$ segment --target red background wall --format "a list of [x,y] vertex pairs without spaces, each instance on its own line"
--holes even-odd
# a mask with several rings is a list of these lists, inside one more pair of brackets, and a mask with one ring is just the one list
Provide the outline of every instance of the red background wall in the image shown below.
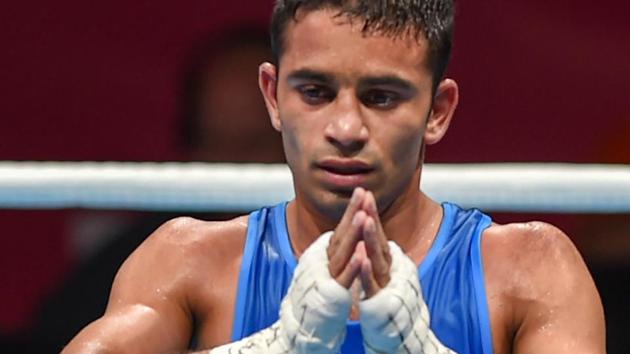
[[[195,39],[231,24],[251,21],[266,23],[272,1],[237,1],[221,4],[217,1],[132,1],[112,0],[104,3],[69,0],[62,2],[14,2],[0,10],[0,160],[175,160],[178,156],[174,145],[175,107],[183,58]],[[600,154],[607,139],[630,125],[630,99],[626,82],[630,75],[630,26],[626,18],[630,3],[620,0],[611,0],[603,4],[582,0],[552,2],[540,0],[459,1],[454,56],[449,74],[461,85],[461,105],[446,140],[429,150],[429,162],[543,161],[592,162],[606,161]],[[0,332],[11,332],[27,326],[34,306],[73,264],[64,238],[69,211],[0,211],[1,238],[0,257]]]

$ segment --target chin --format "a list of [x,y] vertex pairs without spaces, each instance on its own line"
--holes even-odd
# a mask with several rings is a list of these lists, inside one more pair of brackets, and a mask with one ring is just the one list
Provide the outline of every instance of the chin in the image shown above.
[[341,190],[337,191],[327,190],[323,190],[315,195],[311,195],[309,199],[311,199],[311,203],[318,212],[327,218],[336,221],[340,220],[346,209],[352,194],[352,190]]

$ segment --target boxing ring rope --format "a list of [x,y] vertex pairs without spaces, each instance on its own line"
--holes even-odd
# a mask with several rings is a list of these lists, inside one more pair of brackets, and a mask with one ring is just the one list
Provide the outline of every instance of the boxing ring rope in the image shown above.
[[[251,164],[89,162],[20,162],[0,161],[0,209],[47,209],[70,208],[145,210],[228,211],[244,212],[292,198],[294,194],[290,172],[287,165]],[[452,201],[464,207],[477,207],[487,211],[582,213],[619,213],[630,212],[630,165],[541,164],[525,163],[499,163],[495,164],[426,164],[423,171],[422,188],[437,201]]]

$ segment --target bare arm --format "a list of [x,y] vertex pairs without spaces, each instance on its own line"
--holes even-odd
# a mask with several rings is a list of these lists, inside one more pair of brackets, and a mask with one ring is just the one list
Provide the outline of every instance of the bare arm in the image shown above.
[[182,230],[182,224],[186,223],[185,218],[168,222],[147,239],[125,262],[119,271],[114,281],[107,309],[104,315],[81,331],[64,350],[63,354],[78,353],[178,353],[186,350],[192,329],[190,314],[186,301],[185,290],[189,284],[187,274],[180,250],[182,246],[178,240],[178,235]]
[[520,228],[524,234],[516,237],[523,243],[518,248],[525,255],[516,259],[517,265],[521,270],[514,273],[515,281],[520,282],[514,308],[516,313],[517,323],[513,346],[513,353],[526,354],[532,353],[541,354],[596,354],[605,353],[605,329],[602,305],[593,281],[580,255],[566,235],[551,225],[540,223],[531,223]]

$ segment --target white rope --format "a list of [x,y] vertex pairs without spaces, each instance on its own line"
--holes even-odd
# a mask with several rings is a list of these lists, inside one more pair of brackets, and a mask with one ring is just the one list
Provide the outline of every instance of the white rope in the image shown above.
[[[0,162],[0,208],[25,208],[29,209],[72,208],[156,210],[247,211],[293,198],[292,178],[287,165],[176,163],[76,162],[8,162]],[[476,207],[490,211],[585,212],[630,212],[630,165],[533,164],[428,164],[423,168],[422,189],[438,201],[451,201],[466,207]]]

